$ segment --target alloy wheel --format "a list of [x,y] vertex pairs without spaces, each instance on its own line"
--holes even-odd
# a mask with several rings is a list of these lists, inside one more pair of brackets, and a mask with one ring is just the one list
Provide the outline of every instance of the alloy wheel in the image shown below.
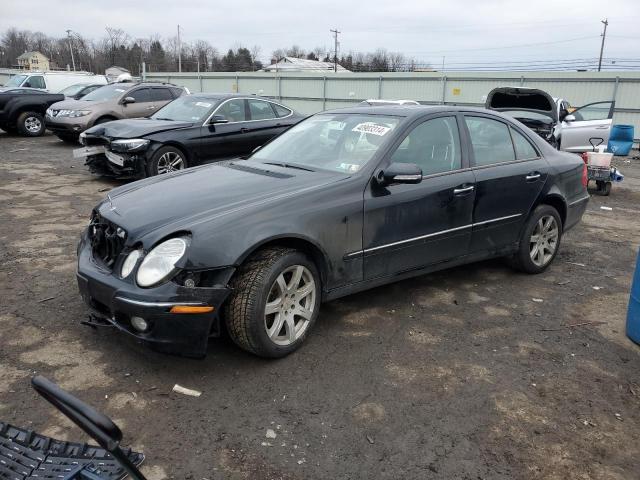
[[33,116],[30,116],[25,119],[24,125],[27,131],[31,133],[37,133],[41,130],[42,126],[41,122],[38,118]]
[[532,261],[536,266],[541,267],[545,266],[550,262],[554,255],[558,246],[559,230],[556,219],[551,215],[545,215],[540,218],[537,223],[530,238],[530,256]]
[[185,165],[184,161],[182,157],[179,153],[175,152],[166,152],[158,159],[157,170],[157,174],[163,174],[172,172],[184,169]]
[[316,301],[317,289],[312,273],[306,267],[299,265],[293,265],[280,273],[270,288],[265,308],[264,323],[267,335],[276,344],[282,346],[289,346],[304,335],[313,316]]

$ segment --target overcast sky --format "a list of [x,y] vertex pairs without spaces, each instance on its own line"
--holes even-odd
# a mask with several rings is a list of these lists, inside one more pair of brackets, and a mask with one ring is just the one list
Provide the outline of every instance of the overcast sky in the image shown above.
[[439,2],[419,0],[344,0],[340,2],[312,0],[249,1],[175,0],[31,0],[0,0],[0,31],[15,27],[60,36],[67,28],[94,39],[104,36],[104,26],[119,27],[135,38],[158,34],[164,37],[174,36],[179,22],[185,42],[205,38],[222,53],[231,47],[260,45],[262,59],[267,60],[274,49],[296,44],[308,50],[318,46],[333,47],[331,28],[339,28],[340,52],[371,51],[381,47],[440,66],[443,55],[448,66],[461,62],[525,61],[598,57],[600,47],[601,19],[609,17],[605,57],[640,58],[640,0],[538,0],[534,1],[456,0]]

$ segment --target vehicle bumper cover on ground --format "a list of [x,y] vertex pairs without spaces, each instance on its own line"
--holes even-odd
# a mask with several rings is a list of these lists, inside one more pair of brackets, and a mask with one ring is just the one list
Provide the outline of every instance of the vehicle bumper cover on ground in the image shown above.
[[[82,240],[78,253],[78,263],[77,280],[81,296],[90,309],[93,322],[112,326],[142,341],[158,351],[188,356],[201,357],[206,354],[208,338],[220,334],[218,312],[230,291],[226,285],[189,288],[170,282],[152,288],[144,289],[122,279],[98,264],[92,259],[90,243]],[[171,307],[180,305],[211,306],[215,309],[208,313],[179,314],[170,313]],[[143,332],[135,329],[131,322],[132,317],[141,317],[147,322],[148,328]]]

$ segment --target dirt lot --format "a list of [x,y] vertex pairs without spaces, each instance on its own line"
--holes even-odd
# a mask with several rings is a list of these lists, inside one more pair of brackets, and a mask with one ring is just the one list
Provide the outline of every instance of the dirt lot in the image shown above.
[[[640,349],[623,335],[630,282],[640,236],[640,160],[617,160],[626,177],[609,198],[593,196],[583,223],[568,234],[553,266],[539,277],[515,274],[500,261],[489,261],[394,284],[324,305],[317,327],[302,350],[280,361],[264,361],[242,352],[226,339],[212,341],[206,361],[198,361],[155,354],[114,332],[95,331],[79,324],[86,314],[75,284],[75,244],[94,204],[116,183],[92,178],[68,147],[51,136],[28,139],[0,135],[0,419],[64,439],[80,440],[82,435],[29,389],[29,377],[35,372],[48,376],[113,417],[125,432],[126,441],[147,454],[145,470],[150,479],[440,478],[445,479],[636,479],[640,468]],[[175,383],[204,392],[198,399],[170,392]],[[276,439],[265,438],[267,428],[276,431]]]

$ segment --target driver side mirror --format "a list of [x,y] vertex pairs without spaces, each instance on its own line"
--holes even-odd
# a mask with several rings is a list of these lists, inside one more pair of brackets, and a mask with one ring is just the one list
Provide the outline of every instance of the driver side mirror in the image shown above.
[[134,97],[128,96],[123,99],[122,104],[125,105],[133,103],[136,103],[136,101]]
[[392,163],[385,169],[381,170],[376,174],[375,178],[379,186],[385,186],[393,184],[417,184],[422,182],[422,171],[419,165],[407,163]]
[[228,123],[230,121],[222,115],[213,115],[210,119],[208,123],[211,125],[216,124]]
[[573,114],[569,114],[564,117],[563,121],[567,122],[571,122],[576,120],[576,118]]

